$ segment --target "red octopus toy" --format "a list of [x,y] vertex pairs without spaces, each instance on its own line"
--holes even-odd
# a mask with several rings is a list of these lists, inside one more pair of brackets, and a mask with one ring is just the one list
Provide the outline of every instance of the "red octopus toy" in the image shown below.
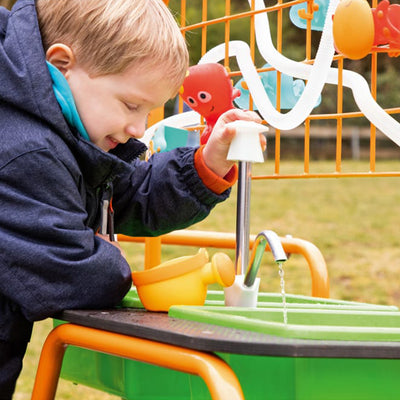
[[200,136],[200,144],[206,144],[217,120],[221,114],[233,108],[235,108],[232,101],[240,95],[240,91],[234,88],[231,80],[226,69],[221,64],[215,63],[207,63],[191,66],[180,90],[180,95],[185,102],[189,107],[203,116],[206,122],[206,126]]

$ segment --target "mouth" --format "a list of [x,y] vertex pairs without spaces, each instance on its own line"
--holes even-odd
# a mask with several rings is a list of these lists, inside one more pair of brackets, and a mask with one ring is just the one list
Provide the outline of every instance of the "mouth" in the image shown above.
[[120,142],[116,140],[111,137],[107,137],[107,142],[108,146],[110,149],[110,150],[115,148],[116,147],[120,144]]

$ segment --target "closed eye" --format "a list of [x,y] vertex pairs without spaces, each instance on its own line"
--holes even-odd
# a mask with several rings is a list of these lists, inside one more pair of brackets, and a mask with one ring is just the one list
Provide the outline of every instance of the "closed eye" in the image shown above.
[[133,103],[124,102],[125,107],[130,111],[137,111],[138,109],[138,105]]

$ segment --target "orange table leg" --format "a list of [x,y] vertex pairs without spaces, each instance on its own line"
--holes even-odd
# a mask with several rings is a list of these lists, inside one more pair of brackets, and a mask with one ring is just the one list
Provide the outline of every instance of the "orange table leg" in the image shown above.
[[43,347],[31,399],[36,400],[53,400],[55,396],[63,358],[67,346],[71,345],[140,361],[200,376],[206,383],[213,399],[218,400],[228,399],[233,400],[245,400],[239,381],[229,365],[215,355],[176,346],[148,340],[71,324],[64,324],[55,328],[48,336]]

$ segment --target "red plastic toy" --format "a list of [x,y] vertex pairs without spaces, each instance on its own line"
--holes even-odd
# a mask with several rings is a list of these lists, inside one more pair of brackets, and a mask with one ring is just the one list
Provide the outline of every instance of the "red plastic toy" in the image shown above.
[[185,79],[180,90],[180,95],[185,102],[195,111],[205,118],[206,126],[200,137],[200,144],[206,144],[216,122],[220,115],[230,109],[235,108],[233,104],[233,100],[240,95],[240,91],[234,88],[231,80],[226,69],[221,64],[215,63],[209,63],[205,64],[199,64],[189,68],[188,75]]
[[372,9],[375,27],[375,32],[374,45],[380,45],[389,44],[389,48],[400,48],[400,4],[390,4],[388,0],[384,0],[379,3],[375,9]]

